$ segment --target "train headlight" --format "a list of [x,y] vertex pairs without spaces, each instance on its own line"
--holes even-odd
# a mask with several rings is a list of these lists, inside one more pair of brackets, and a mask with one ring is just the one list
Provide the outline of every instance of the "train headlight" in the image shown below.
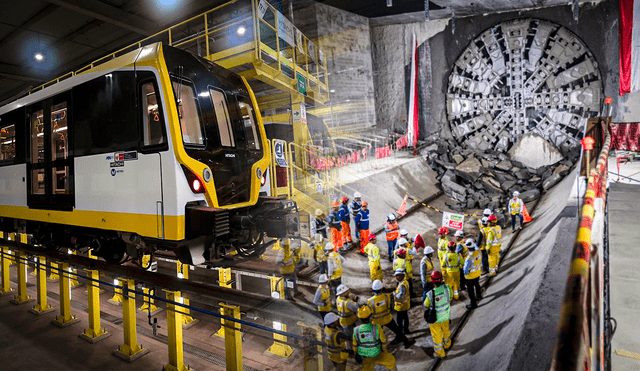
[[211,180],[212,176],[212,174],[209,168],[205,168],[203,171],[203,178],[205,182],[209,182]]

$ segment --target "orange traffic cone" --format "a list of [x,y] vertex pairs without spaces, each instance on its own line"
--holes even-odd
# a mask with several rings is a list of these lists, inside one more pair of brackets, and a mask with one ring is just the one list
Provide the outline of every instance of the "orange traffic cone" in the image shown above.
[[528,223],[528,222],[532,221],[532,217],[529,214],[523,202],[523,221],[524,223]]
[[404,216],[406,213],[406,205],[408,197],[408,196],[409,195],[405,194],[404,198],[398,210],[397,209],[397,214]]

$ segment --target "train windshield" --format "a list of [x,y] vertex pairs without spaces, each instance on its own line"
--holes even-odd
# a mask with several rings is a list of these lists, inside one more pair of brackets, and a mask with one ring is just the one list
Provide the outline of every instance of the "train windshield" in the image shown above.
[[172,84],[178,106],[178,112],[183,141],[185,145],[203,146],[205,143],[204,139],[202,119],[198,109],[197,98],[194,87],[189,83],[183,80],[176,78],[172,78]]
[[247,148],[255,150],[260,150],[260,142],[259,138],[256,124],[257,120],[252,106],[249,99],[245,97],[239,96],[238,99],[244,125],[245,133],[247,140]]

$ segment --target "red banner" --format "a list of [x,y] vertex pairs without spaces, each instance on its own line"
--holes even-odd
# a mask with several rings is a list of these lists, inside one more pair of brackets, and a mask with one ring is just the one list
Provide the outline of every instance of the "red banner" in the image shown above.
[[616,150],[627,150],[636,152],[640,150],[640,123],[621,123],[619,124],[613,124],[611,132],[612,134],[611,149]]

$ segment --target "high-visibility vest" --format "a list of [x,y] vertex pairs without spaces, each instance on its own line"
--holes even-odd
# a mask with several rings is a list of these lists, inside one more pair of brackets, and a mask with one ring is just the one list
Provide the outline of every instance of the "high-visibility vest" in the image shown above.
[[326,262],[328,259],[328,255],[324,253],[323,245],[319,244],[314,248],[315,257],[316,261],[321,262]]
[[450,272],[454,273],[459,271],[460,265],[460,255],[454,252],[448,252],[445,257],[445,266],[447,271]]
[[355,328],[354,333],[354,338],[358,347],[357,352],[360,355],[364,357],[376,357],[381,353],[382,343],[380,340],[380,336],[379,331],[381,330],[376,324],[366,323]]
[[[434,269],[434,267],[433,263],[427,256],[423,256],[420,263],[421,269],[421,277],[423,281],[423,283],[427,283],[431,282],[430,272]],[[423,272],[424,270],[424,275],[422,276]]]
[[408,282],[405,278],[403,281],[399,283],[396,289],[396,293],[399,293],[401,285],[404,289],[404,296],[400,298],[395,297],[394,306],[394,311],[407,311],[410,307],[410,303],[409,286]]
[[321,284],[319,287],[318,285],[317,291],[320,291],[320,299],[321,301],[326,303],[326,304],[322,306],[318,306],[318,311],[324,312],[328,312],[332,310],[331,302],[330,297],[331,299],[331,293],[330,289],[328,285],[324,285],[327,287],[323,287]]
[[330,214],[329,220],[329,224],[330,228],[337,229],[335,230],[341,231],[341,219],[340,212],[338,211],[332,211]]
[[368,257],[369,264],[373,264],[380,261],[380,258],[379,249],[376,244],[372,243],[374,242],[369,242],[364,249],[364,250]]
[[465,279],[474,279],[481,276],[481,269],[482,257],[481,253],[477,250],[476,250],[466,258],[466,261],[470,261],[469,274],[465,274]]
[[458,251],[458,247],[460,246],[461,248],[461,252],[458,254],[460,254],[462,259],[464,259],[468,256],[469,252],[467,247],[466,246],[463,242],[459,242],[456,247],[456,251]]
[[424,303],[424,307],[429,307],[433,299],[435,292],[435,307],[437,316],[436,317],[436,323],[441,323],[449,320],[450,316],[450,308],[451,294],[449,286],[447,284],[443,284],[428,292],[427,297]]
[[439,238],[437,245],[438,249],[438,257],[442,265],[444,258],[443,256],[448,252],[448,245],[449,241],[447,237],[443,238]]
[[515,215],[521,213],[522,211],[522,203],[521,199],[517,198],[519,199],[515,200],[511,199],[509,202],[509,207],[511,215]]
[[397,221],[392,221],[394,222],[386,222],[386,237],[387,241],[392,241],[397,239],[399,235],[399,232],[398,228],[399,228]]
[[404,269],[406,274],[407,279],[408,278],[412,278],[413,277],[412,270],[412,264],[405,258],[401,258],[399,257],[394,260],[393,264],[393,268],[394,272],[398,269]]
[[295,269],[295,263],[293,255],[289,252],[284,251],[284,257],[281,262],[282,265],[281,265],[279,269],[281,274],[289,274],[294,273]]
[[334,268],[331,275],[330,279],[337,279],[341,278],[342,274],[342,262],[340,258],[340,255],[336,252],[334,252],[329,255],[329,259],[333,262],[333,266]]
[[391,300],[390,295],[385,293],[381,293],[372,297],[368,299],[368,304],[372,312],[372,323],[378,325],[378,324],[383,326],[390,322],[393,318],[390,311],[390,306]]
[[338,308],[338,314],[340,318],[340,326],[350,326],[354,324],[357,320],[357,314],[349,309],[347,305],[351,299],[340,296],[338,296],[336,300],[337,310]]
[[345,362],[348,358],[348,354],[346,351],[345,342],[338,339],[339,330],[329,327],[325,327],[325,341],[328,347],[327,348],[330,360],[337,363],[341,363]]
[[492,226],[487,234],[487,245],[486,245],[488,250],[492,248],[496,249],[501,247],[501,242],[499,241],[499,237],[498,232],[495,227],[496,226]]

